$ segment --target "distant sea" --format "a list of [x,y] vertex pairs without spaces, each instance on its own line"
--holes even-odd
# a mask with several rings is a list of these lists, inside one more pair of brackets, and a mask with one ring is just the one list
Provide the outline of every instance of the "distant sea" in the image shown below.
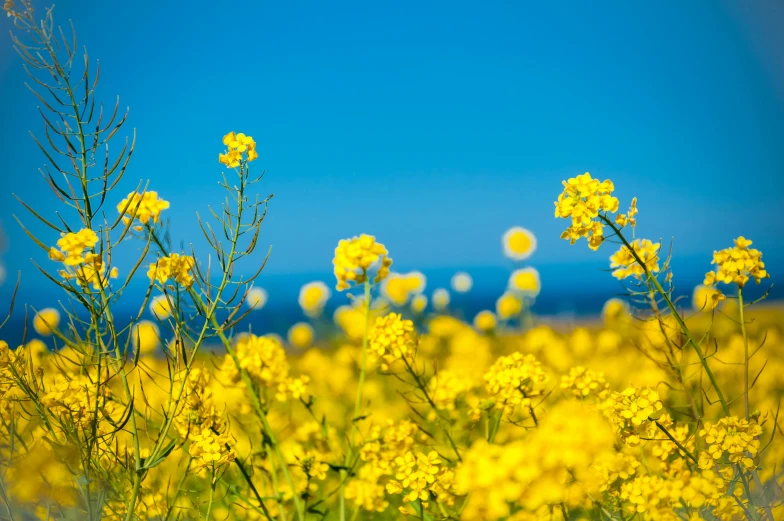
[[[624,297],[625,287],[608,272],[604,255],[595,262],[579,264],[530,264],[539,270],[543,289],[533,304],[533,311],[537,315],[566,322],[582,321],[598,316],[605,301],[613,297]],[[276,333],[283,336],[293,323],[307,319],[297,304],[299,289],[303,284],[316,280],[322,281],[332,288],[332,294],[325,311],[325,318],[330,319],[336,307],[350,302],[345,293],[334,291],[334,277],[330,272],[281,274],[264,272],[257,281],[257,285],[262,287],[268,292],[268,300],[263,309],[252,311],[242,325],[242,330],[251,330],[255,333]],[[435,288],[449,288],[452,297],[448,313],[470,320],[480,311],[486,309],[494,310],[496,300],[506,288],[509,275],[516,266],[511,265],[507,267],[441,268],[419,270],[427,277],[426,294],[429,298]],[[15,308],[11,318],[0,332],[0,338],[16,346],[22,341],[24,332],[25,304],[34,308],[59,307],[65,292],[44,280],[34,285],[23,283],[17,296]],[[703,258],[674,260],[675,296],[681,298],[679,305],[689,309],[694,286],[701,284],[704,274],[711,267]],[[136,314],[145,291],[144,277],[139,277],[140,285],[129,287],[113,309],[118,323],[126,322]],[[457,271],[467,271],[475,279],[473,288],[468,294],[458,294],[450,289],[450,279]],[[5,316],[14,281],[8,279],[0,290],[0,315]],[[745,292],[747,302],[757,298],[771,285],[769,279],[761,285],[749,284]],[[773,287],[768,300],[778,300],[782,298],[779,288]],[[145,318],[152,318],[149,311],[145,309]],[[406,272],[405,267],[398,267],[399,271]]]

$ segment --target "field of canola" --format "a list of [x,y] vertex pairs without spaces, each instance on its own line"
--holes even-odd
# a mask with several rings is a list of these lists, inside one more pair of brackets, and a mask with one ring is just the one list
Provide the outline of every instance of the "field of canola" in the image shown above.
[[[266,298],[252,276],[240,278],[233,266],[243,257],[265,259],[255,248],[267,208],[255,176],[256,142],[246,134],[231,132],[215,142],[228,202],[201,225],[214,256],[209,275],[203,261],[170,245],[163,222],[170,203],[150,185],[125,195],[111,190],[126,172],[133,144],[105,161],[102,147],[125,122],[91,110],[95,90],[88,70],[75,74],[74,49],[46,11],[40,22],[28,1],[19,6],[8,0],[4,7],[19,29],[15,42],[44,100],[47,139],[39,142],[52,171],[48,184],[62,201],[66,221],[48,222],[30,205],[27,218],[44,220],[52,232],[29,243],[48,251],[49,264],[41,267],[52,283],[53,299],[70,305],[33,311],[29,338],[0,340],[0,518],[23,520],[379,520],[411,517],[423,520],[774,520],[784,518],[780,401],[784,388],[784,309],[744,298],[744,287],[771,284],[760,252],[744,236],[705,254],[705,280],[689,302],[673,299],[670,260],[659,243],[635,237],[638,214],[636,199],[622,203],[613,195],[614,184],[583,173],[553,188],[556,218],[564,220],[563,238],[606,257],[613,276],[628,287],[628,297],[597,304],[602,321],[578,327],[543,323],[530,310],[541,286],[536,270],[525,263],[536,248],[535,236],[518,226],[501,237],[505,255],[519,263],[494,309],[481,312],[466,323],[450,315],[447,290],[424,297],[425,279],[420,273],[398,273],[381,237],[363,234],[336,243],[333,281],[315,281],[302,287],[299,302],[309,321],[293,324],[286,338],[249,332],[244,321]],[[111,312],[131,281],[144,280],[149,289],[132,324],[119,323]],[[112,252],[136,251],[139,261],[125,274],[112,265]],[[462,272],[451,281],[454,293],[470,293],[472,277]],[[322,316],[329,298],[345,302],[330,318]]]

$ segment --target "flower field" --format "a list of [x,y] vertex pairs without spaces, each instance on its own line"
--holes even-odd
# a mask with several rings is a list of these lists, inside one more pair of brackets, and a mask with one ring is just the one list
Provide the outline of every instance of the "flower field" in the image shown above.
[[[595,305],[602,319],[576,326],[535,316],[532,307],[542,288],[537,270],[527,263],[537,248],[537,238],[523,226],[512,227],[500,239],[503,254],[516,265],[493,307],[463,320],[450,311],[450,294],[470,295],[473,283],[470,273],[456,273],[450,287],[425,295],[426,279],[420,272],[399,273],[382,237],[364,233],[335,242],[332,279],[303,285],[298,302],[307,320],[292,324],[285,337],[248,328],[248,315],[265,304],[267,295],[255,282],[267,260],[256,248],[267,210],[256,142],[250,135],[233,131],[215,139],[215,176],[225,191],[223,207],[198,221],[212,252],[209,261],[169,239],[165,216],[173,210],[152,179],[130,193],[114,190],[129,165],[135,141],[104,146],[123,131],[124,117],[94,108],[95,76],[80,68],[69,35],[57,29],[50,10],[40,16],[26,0],[19,5],[4,3],[18,30],[13,40],[34,81],[33,90],[42,102],[45,138],[36,140],[49,166],[45,180],[62,204],[62,221],[48,221],[32,204],[24,203],[25,219],[43,221],[49,233],[30,236],[29,246],[45,251],[49,262],[39,266],[61,305],[30,312],[26,337],[0,339],[0,519],[357,521],[414,518],[424,521],[709,520],[784,520],[784,449],[779,412],[784,383],[784,308],[744,295],[750,286],[772,287],[762,254],[745,236],[705,253],[705,279],[689,301],[675,298],[670,255],[662,244],[636,235],[637,221],[647,219],[636,198],[619,202],[612,182],[584,173],[553,187],[554,217],[564,224],[563,239],[607,258],[607,284],[622,282],[627,295]],[[130,320],[113,312],[129,285],[140,282],[147,288]],[[257,273],[240,273],[235,264],[246,258],[257,260]],[[120,270],[112,258],[135,254],[131,270]],[[334,314],[326,312],[329,301],[341,303]]]

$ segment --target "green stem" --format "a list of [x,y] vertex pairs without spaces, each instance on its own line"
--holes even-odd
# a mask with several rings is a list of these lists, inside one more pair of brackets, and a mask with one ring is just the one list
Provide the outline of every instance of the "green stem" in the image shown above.
[[213,475],[210,488],[210,492],[208,506],[206,514],[205,521],[209,521],[211,516],[212,507],[214,499],[214,494],[216,485],[215,480],[215,476]]
[[611,227],[632,255],[637,263],[643,268],[647,279],[651,281],[659,294],[661,295],[677,322],[681,330],[695,350],[703,367],[704,368],[721,404],[725,415],[729,417],[730,413],[728,403],[724,397],[713,373],[709,366],[706,358],[699,344],[694,338],[688,327],[683,320],[673,302],[656,277],[650,271],[646,264],[639,256],[632,246],[613,222],[605,216],[599,216],[603,221]]
[[[364,296],[365,326],[362,342],[360,371],[356,396],[350,431],[349,444],[344,465],[346,468],[352,459],[356,439],[357,423],[361,411],[362,403],[363,389],[366,377],[366,364],[368,339],[370,316],[370,282],[366,279],[364,283]],[[340,487],[339,508],[340,520],[345,521],[346,517],[345,500],[345,485],[347,481],[343,479]],[[341,478],[345,478],[347,470],[340,470]]]
[[743,293],[743,287],[739,285],[738,293],[739,316],[744,345],[744,397],[745,415],[747,422],[750,416],[749,407],[749,394],[750,390],[749,385],[749,358],[748,339],[745,324]]
[[141,479],[140,470],[137,470],[134,474],[133,486],[130,499],[128,503],[126,516],[124,521],[130,521],[133,519],[136,506],[136,502],[138,495],[140,487]]

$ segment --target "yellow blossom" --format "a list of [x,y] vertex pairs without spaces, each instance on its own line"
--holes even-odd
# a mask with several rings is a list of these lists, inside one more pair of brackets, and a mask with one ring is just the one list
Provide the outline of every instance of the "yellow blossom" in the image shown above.
[[314,335],[315,333],[313,327],[309,324],[305,322],[300,322],[293,325],[289,330],[287,335],[289,343],[291,346],[302,349],[309,347],[313,341]]
[[368,280],[368,272],[372,266],[378,264],[378,269],[374,280],[377,284],[389,275],[389,268],[392,262],[384,245],[377,242],[374,236],[363,234],[354,238],[341,240],[335,250],[335,256],[333,260],[334,272],[337,279],[337,290],[348,289],[352,283],[360,284]]
[[604,240],[603,223],[599,220],[600,212],[611,213],[618,212],[619,200],[611,195],[614,190],[613,182],[609,180],[601,182],[597,179],[592,178],[588,172],[563,182],[564,190],[559,196],[556,202],[555,217],[570,219],[572,224],[562,233],[561,238],[568,239],[572,245],[581,237],[587,237],[591,249],[597,250]]
[[523,295],[531,297],[536,297],[539,293],[541,289],[541,285],[539,273],[534,267],[527,267],[516,270],[512,273],[509,280],[508,287],[510,290],[521,293]]
[[770,278],[762,259],[762,253],[758,250],[749,247],[753,242],[741,236],[736,239],[734,247],[714,252],[712,264],[717,264],[716,272],[708,272],[705,277],[704,286],[711,286],[718,282],[728,284],[735,283],[742,288],[751,277],[759,284],[763,278]]
[[58,327],[60,320],[60,312],[54,308],[45,308],[36,313],[33,319],[33,328],[39,335],[48,336],[52,334],[52,331]]
[[171,279],[180,285],[187,288],[191,287],[194,282],[193,273],[195,262],[194,258],[190,256],[173,253],[168,256],[159,258],[156,263],[150,264],[148,272],[148,276],[151,281],[156,281],[161,284],[164,284]]
[[299,292],[298,302],[304,313],[310,317],[316,317],[320,316],[331,294],[329,287],[324,283],[320,281],[315,281],[303,285]]
[[117,206],[117,210],[123,215],[123,221],[127,227],[132,219],[136,219],[143,225],[148,225],[151,220],[153,224],[158,223],[160,217],[160,213],[170,207],[170,203],[164,200],[159,198],[157,192],[153,191],[146,191],[142,193],[136,192],[130,192],[127,197],[120,202]]
[[497,321],[496,317],[494,313],[488,310],[483,310],[478,313],[474,318],[473,323],[475,328],[481,331],[487,332],[495,329],[497,325]]
[[522,311],[522,301],[518,296],[511,292],[506,292],[496,301],[496,312],[499,319],[506,320],[519,315]]
[[[630,277],[641,279],[645,277],[646,270],[651,273],[659,273],[659,267],[658,263],[659,259],[658,254],[660,245],[652,242],[646,239],[636,239],[631,243],[632,251],[625,245],[621,247],[619,251],[612,255],[610,259],[610,266],[613,270],[613,276],[621,280]],[[633,251],[640,260],[643,264],[639,263],[632,252]]]

